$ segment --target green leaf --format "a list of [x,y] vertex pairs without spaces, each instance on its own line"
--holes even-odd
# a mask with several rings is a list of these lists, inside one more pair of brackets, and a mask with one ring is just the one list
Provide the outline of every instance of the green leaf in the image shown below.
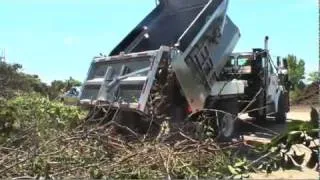
[[245,165],[247,163],[245,161],[241,161],[236,163],[235,163],[234,167],[240,167]]
[[260,164],[257,169],[261,170],[264,169],[265,165],[264,164]]
[[240,174],[236,175],[232,178],[235,179],[242,179],[244,177]]
[[228,169],[230,173],[234,175],[238,175],[239,174],[236,170],[235,168],[234,168],[230,165],[228,165]]

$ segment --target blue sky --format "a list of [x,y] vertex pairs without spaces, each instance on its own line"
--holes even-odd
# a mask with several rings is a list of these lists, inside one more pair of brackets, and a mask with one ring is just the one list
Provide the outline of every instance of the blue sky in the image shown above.
[[[48,82],[57,79],[67,79],[71,76],[82,81],[85,77],[93,56],[101,52],[108,54],[117,43],[146,15],[155,7],[155,0],[29,0],[0,0],[0,48],[5,48],[8,61],[22,64],[25,72],[39,75],[43,81]],[[242,36],[235,51],[249,51],[254,47],[263,47],[263,41],[265,34],[270,36],[270,49],[273,56],[285,56],[292,53],[305,60],[307,72],[316,71],[318,67],[318,9],[316,0],[230,0],[228,14],[240,29]]]

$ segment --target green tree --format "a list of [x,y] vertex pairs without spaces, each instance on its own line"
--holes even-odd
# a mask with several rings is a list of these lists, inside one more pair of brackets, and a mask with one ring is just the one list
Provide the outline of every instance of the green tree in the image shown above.
[[320,80],[320,73],[316,71],[314,72],[309,73],[307,80],[311,82],[319,82]]
[[71,77],[65,82],[67,83],[66,88],[67,90],[74,86],[81,86],[82,83],[80,81],[76,80]]
[[49,95],[50,99],[53,99],[57,97],[65,91],[65,83],[63,81],[59,80],[54,80],[53,82],[52,80],[49,90]]
[[40,94],[44,96],[48,96],[52,99],[56,98],[61,94],[69,89],[74,86],[80,86],[81,82],[70,77],[69,79],[64,81],[58,80],[53,81],[50,86],[42,82],[37,75],[32,75],[21,72],[22,65],[18,64],[9,64],[4,62],[0,62],[0,98],[10,98],[20,93],[28,93],[35,92]]
[[11,97],[18,93],[24,93],[35,92],[39,93],[43,95],[47,95],[47,91],[48,89],[47,85],[41,82],[37,75],[32,75],[21,72],[22,66],[23,65],[17,64],[9,64],[1,61],[0,66],[0,97],[10,98]]
[[287,59],[288,63],[289,77],[289,79],[294,87],[298,87],[299,83],[306,77],[304,77],[305,71],[305,63],[303,59],[298,59],[296,56],[292,55],[288,55],[286,59]]
[[49,89],[49,93],[50,99],[54,99],[56,98],[63,93],[72,88],[70,87],[77,86],[81,86],[81,82],[70,77],[68,80],[63,80],[65,81],[60,80],[56,80],[52,82],[50,87]]

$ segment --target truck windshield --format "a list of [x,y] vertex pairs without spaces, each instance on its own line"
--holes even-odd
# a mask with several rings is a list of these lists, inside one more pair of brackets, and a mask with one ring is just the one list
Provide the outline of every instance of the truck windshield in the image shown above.
[[244,57],[240,56],[237,58],[238,64],[238,66],[246,66],[250,65],[250,61],[249,63],[250,60],[249,57],[245,56]]
[[246,66],[250,65],[250,62],[252,58],[249,56],[231,56],[229,61],[228,61],[226,66]]

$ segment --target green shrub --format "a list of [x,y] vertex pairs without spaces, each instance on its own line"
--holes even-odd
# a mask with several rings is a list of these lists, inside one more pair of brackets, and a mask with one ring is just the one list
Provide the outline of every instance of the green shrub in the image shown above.
[[27,95],[21,95],[16,97],[9,100],[0,100],[0,129],[1,135],[0,144],[7,140],[11,139],[10,137],[32,128],[36,129],[37,135],[45,139],[51,135],[51,133],[57,133],[60,131],[76,127],[81,121],[83,113],[78,107],[65,106],[64,104],[55,101],[51,101],[47,98],[36,94],[29,94]]
[[293,103],[297,103],[297,102],[302,95],[303,95],[303,91],[299,89],[295,89],[295,90],[290,92],[290,101]]

